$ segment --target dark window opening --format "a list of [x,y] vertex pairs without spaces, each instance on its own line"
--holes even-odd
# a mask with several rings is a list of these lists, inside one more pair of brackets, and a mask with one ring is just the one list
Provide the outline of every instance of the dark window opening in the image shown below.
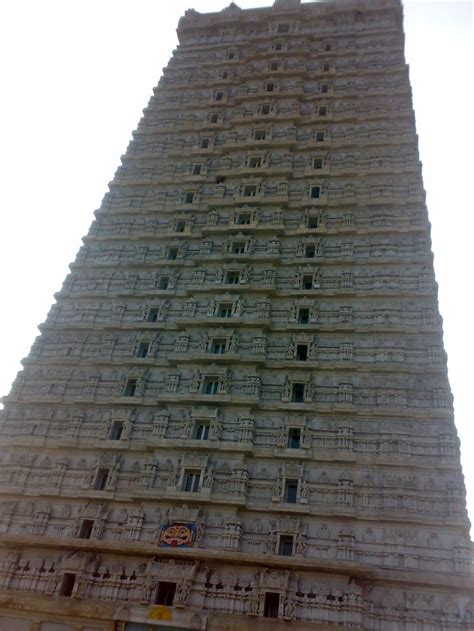
[[250,168],[257,168],[261,167],[262,163],[262,158],[260,157],[250,157],[248,163]]
[[264,605],[264,611],[263,615],[267,618],[278,618],[279,610],[279,601],[280,597],[278,593],[270,592],[265,592]]
[[220,303],[218,307],[217,312],[217,316],[220,317],[228,317],[226,318],[232,317],[232,303]]
[[152,307],[151,309],[150,307],[146,315],[146,321],[149,322],[156,322],[158,318],[158,314],[159,312],[158,308]]
[[289,428],[288,437],[288,448],[295,449],[299,449],[301,444],[301,429],[299,428]]
[[212,343],[211,349],[213,354],[224,354],[226,351],[226,346],[227,342],[226,339],[220,338],[218,339],[214,339]]
[[307,361],[308,355],[308,345],[306,344],[298,344],[296,348],[296,360],[301,361]]
[[236,224],[241,225],[249,225],[251,222],[251,217],[250,213],[242,213],[237,216]]
[[186,492],[198,492],[200,484],[200,478],[201,474],[200,471],[185,470],[183,479],[183,483],[182,490]]
[[217,184],[221,184],[225,182],[225,176],[219,175],[221,176],[216,176],[216,182]]
[[[211,114],[209,118],[209,122],[212,124],[216,124],[218,121],[218,114]],[[207,147],[203,147],[202,143],[201,146],[203,148],[207,148],[208,145],[205,146]]]
[[109,468],[99,468],[97,471],[93,486],[95,490],[104,490],[106,486],[108,480],[109,474]]
[[316,199],[320,198],[321,194],[321,187],[319,186],[312,186],[310,189],[310,195],[311,199]]
[[86,519],[85,518],[82,522],[79,532],[78,537],[82,539],[90,539],[92,532],[94,524],[94,520]]
[[224,93],[220,91],[219,91],[215,93],[215,98],[214,96],[215,101],[221,101],[223,99]]
[[286,480],[285,485],[284,501],[287,503],[296,503],[297,500],[298,482],[297,480]]
[[178,220],[176,223],[176,229],[175,231],[179,233],[183,233],[185,230],[185,228],[186,224],[184,220]]
[[192,175],[200,175],[202,170],[202,165],[200,164],[194,164],[192,170]]
[[283,49],[283,44],[281,43],[276,43],[274,46],[274,50],[277,51],[282,51]]
[[163,276],[159,278],[158,289],[162,290],[166,290],[168,288],[169,282],[169,277],[167,276]]
[[235,57],[235,53],[233,51],[229,51],[227,54],[227,58],[230,59],[234,59]]
[[327,43],[326,45],[325,43],[325,51],[330,51],[331,49],[331,44]]
[[281,23],[278,25],[277,32],[280,34],[284,34],[289,33],[289,23]]
[[266,130],[256,130],[254,133],[254,139],[257,140],[265,140],[266,138]]
[[167,254],[167,259],[170,260],[176,260],[178,255],[178,248],[176,247],[170,247]]
[[123,396],[129,397],[133,397],[135,394],[137,387],[137,379],[128,379],[125,385],[123,393]]
[[294,402],[304,402],[305,383],[293,383],[292,386],[292,392],[291,401]]
[[245,242],[233,242],[231,246],[231,253],[234,254],[244,254],[245,252]]
[[270,113],[270,105],[266,104],[263,104],[260,108],[260,114],[265,115],[271,114]]
[[316,141],[319,142],[324,142],[325,138],[325,132],[316,132]]
[[76,574],[70,573],[65,573],[63,576],[59,592],[61,596],[71,597],[75,584],[76,578]]
[[308,258],[314,258],[316,250],[315,245],[311,244],[305,246],[305,257]]
[[109,432],[108,437],[109,440],[120,440],[121,437],[123,432],[124,423],[121,421],[116,421],[116,420],[112,422]]
[[328,84],[323,84],[321,88],[321,92],[324,94],[328,93],[329,89],[329,88]]
[[324,106],[319,108],[319,115],[322,116],[326,116],[327,114],[327,107]]
[[313,287],[313,275],[311,274],[304,274],[302,278],[302,288],[306,290],[314,288]]
[[240,272],[236,271],[230,271],[226,273],[225,278],[225,283],[228,284],[238,284],[240,280]]
[[139,358],[146,358],[148,355],[150,344],[149,342],[140,342],[137,347],[136,356]]
[[284,556],[293,556],[293,536],[285,535],[280,535],[278,554]]
[[305,325],[309,323],[309,308],[300,308],[298,312],[298,323],[301,324]]
[[257,186],[255,185],[245,185],[243,191],[243,196],[246,197],[255,197],[257,193]]
[[275,88],[275,84],[272,82],[268,82],[265,87],[265,90],[268,92],[273,92]]
[[228,72],[229,71],[222,71],[221,77],[223,78],[221,79],[227,79],[229,75]]
[[205,138],[201,139],[200,147],[206,149],[209,147],[209,140],[208,138]]
[[176,590],[176,583],[173,582],[159,581],[155,599],[155,604],[160,605],[168,606],[172,606],[174,601]]
[[315,229],[319,227],[319,217],[317,216],[311,216],[311,214],[308,218],[307,225],[308,229]]
[[313,168],[316,169],[322,169],[323,165],[323,159],[319,158],[315,158],[314,160],[313,158]]
[[193,203],[194,199],[194,193],[192,192],[186,192],[184,198],[184,202],[185,204],[189,204]]
[[204,385],[204,394],[212,395],[217,394],[219,385],[219,381],[214,378],[210,378],[205,380]]
[[270,67],[270,69],[274,71],[274,70],[278,70],[279,66],[279,63],[277,62],[271,62]]
[[209,436],[209,423],[201,421],[198,421],[195,426],[194,434],[194,438],[197,440],[207,440]]
[[329,64],[324,64],[323,66],[323,70],[324,72],[328,72],[330,69],[330,68]]

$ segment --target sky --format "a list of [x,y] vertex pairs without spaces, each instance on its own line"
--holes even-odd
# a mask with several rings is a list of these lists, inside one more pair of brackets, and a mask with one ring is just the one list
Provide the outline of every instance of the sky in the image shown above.
[[[0,394],[6,394],[48,311],[93,219],[93,211],[98,208],[134,130],[177,41],[175,30],[179,19],[189,7],[202,12],[221,10],[230,0],[5,0],[0,5],[0,185],[1,195],[0,218]],[[409,67],[431,229],[450,381],[455,400],[456,423],[461,440],[463,469],[468,489],[468,509],[474,521],[474,431],[471,417],[473,382],[474,340],[472,325],[474,311],[473,222],[472,181],[474,42],[473,2],[460,1],[404,0],[406,56]],[[272,0],[236,0],[241,9],[269,5]]]

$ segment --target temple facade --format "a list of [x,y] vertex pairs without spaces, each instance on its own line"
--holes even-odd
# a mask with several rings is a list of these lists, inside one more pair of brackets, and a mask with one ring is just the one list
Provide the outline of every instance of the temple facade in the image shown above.
[[0,412],[0,630],[7,631],[236,631],[353,629],[375,631],[468,631],[474,629],[473,555],[434,271],[399,0],[337,0],[301,4],[299,0],[277,0],[266,9],[241,10],[235,3],[210,15],[189,10],[178,24],[179,43],[149,103],[79,253]]

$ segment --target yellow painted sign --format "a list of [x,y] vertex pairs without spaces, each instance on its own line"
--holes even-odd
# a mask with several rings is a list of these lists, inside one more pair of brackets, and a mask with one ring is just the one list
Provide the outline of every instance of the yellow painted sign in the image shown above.
[[148,619],[155,620],[165,620],[172,621],[172,610],[168,607],[161,605],[157,605],[150,610],[148,617]]

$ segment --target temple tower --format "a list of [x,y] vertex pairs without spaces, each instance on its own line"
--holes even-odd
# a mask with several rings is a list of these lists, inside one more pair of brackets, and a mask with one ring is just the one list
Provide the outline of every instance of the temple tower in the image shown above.
[[178,25],[179,44],[153,94],[87,236],[1,412],[0,487],[0,629],[10,631],[129,631],[206,629],[210,631],[360,629],[401,631],[474,630],[472,555],[457,434],[455,430],[407,66],[400,0],[343,0],[300,4],[300,0],[276,0],[272,7],[243,11],[235,3],[211,15],[188,10]]

